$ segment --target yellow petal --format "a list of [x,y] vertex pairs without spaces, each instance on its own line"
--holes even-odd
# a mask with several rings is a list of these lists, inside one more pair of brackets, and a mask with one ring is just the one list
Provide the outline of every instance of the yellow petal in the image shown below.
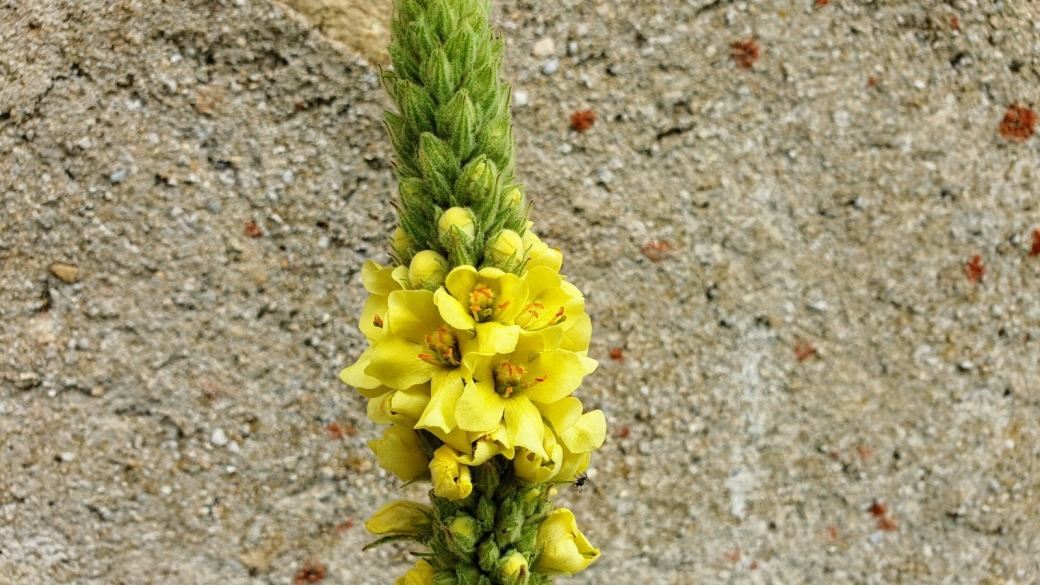
[[542,443],[545,428],[539,411],[526,396],[520,395],[504,400],[504,425],[513,446],[525,448],[544,459],[548,458]]
[[496,428],[502,419],[506,400],[496,393],[494,387],[494,379],[489,369],[479,381],[475,380],[467,381],[463,392],[457,403],[455,415],[457,425],[467,431],[480,432],[487,432]]
[[356,363],[342,370],[340,374],[340,378],[343,382],[356,388],[365,396],[370,398],[381,395],[386,392],[380,380],[366,373],[366,369],[371,363],[372,356],[374,355],[374,348],[369,346],[358,359]]
[[370,399],[368,406],[368,415],[370,419],[378,424],[398,424],[409,427],[414,427],[430,400],[430,387],[426,384],[420,384],[404,390],[393,390],[376,398]]
[[583,453],[595,450],[602,446],[605,438],[606,424],[603,412],[598,410],[583,414],[574,425],[560,432],[560,440],[572,453]]
[[384,504],[365,524],[366,529],[370,532],[377,535],[390,534],[402,534],[421,535],[429,532],[430,519],[435,514],[430,507],[407,500],[396,500]]
[[394,389],[403,389],[429,381],[439,368],[419,357],[426,350],[421,345],[395,335],[387,335],[374,348],[369,365],[365,370],[365,374]]
[[448,325],[460,330],[470,330],[474,329],[475,323],[471,315],[465,306],[457,299],[446,291],[443,287],[434,292],[434,302],[438,309],[441,316]]
[[400,290],[403,286],[393,277],[394,267],[383,267],[373,261],[367,260],[362,269],[362,282],[366,290],[373,295],[385,297],[395,290]]
[[438,430],[441,434],[450,434],[456,427],[456,406],[463,392],[465,384],[463,377],[463,368],[456,368],[449,370],[441,370],[435,373],[431,385],[431,398],[415,428],[422,429]]
[[540,380],[529,388],[525,393],[531,400],[541,403],[553,403],[569,395],[580,386],[584,373],[583,365],[578,355],[564,350],[542,352],[533,361],[529,362],[529,372],[525,379],[529,376],[533,380]]
[[426,290],[417,290],[411,291],[399,290],[391,293],[388,297],[388,314],[389,332],[395,335],[417,343],[422,341],[429,332],[434,331],[445,324],[438,311],[434,299],[434,293]]
[[411,481],[425,475],[428,471],[428,462],[422,452],[418,442],[419,438],[415,431],[406,427],[395,425],[384,430],[382,438],[368,441],[369,446],[377,456],[380,467],[393,474],[403,481]]
[[408,571],[405,576],[399,578],[395,581],[395,585],[433,585],[433,577],[436,573],[436,569],[425,560],[419,560],[414,568]]

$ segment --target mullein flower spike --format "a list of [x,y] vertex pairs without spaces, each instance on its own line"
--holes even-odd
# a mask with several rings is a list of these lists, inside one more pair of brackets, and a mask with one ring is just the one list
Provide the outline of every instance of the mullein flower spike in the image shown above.
[[572,512],[554,507],[555,485],[569,483],[588,468],[592,454],[604,441],[606,426],[602,411],[587,412],[574,393],[598,364],[587,356],[592,329],[580,290],[560,275],[563,255],[540,240],[527,219],[528,200],[515,175],[515,144],[509,110],[510,88],[498,80],[504,47],[490,27],[488,0],[396,0],[390,49],[394,68],[383,73],[383,83],[398,109],[384,116],[395,154],[399,225],[389,243],[395,266],[383,267],[369,260],[362,269],[362,281],[369,294],[358,325],[370,345],[340,377],[367,398],[369,419],[389,427],[369,443],[381,467],[405,482],[430,482],[430,506],[401,500],[385,504],[365,525],[380,538],[370,546],[402,540],[418,543],[429,551],[396,585],[543,585],[557,575],[582,571],[600,555],[578,530]]

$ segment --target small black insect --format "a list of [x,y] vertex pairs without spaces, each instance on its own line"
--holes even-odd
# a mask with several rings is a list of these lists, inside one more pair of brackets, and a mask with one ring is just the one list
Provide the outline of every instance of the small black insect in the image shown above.
[[571,485],[573,488],[578,489],[579,493],[582,493],[582,489],[589,480],[587,474],[583,472],[579,474],[576,474],[574,482]]

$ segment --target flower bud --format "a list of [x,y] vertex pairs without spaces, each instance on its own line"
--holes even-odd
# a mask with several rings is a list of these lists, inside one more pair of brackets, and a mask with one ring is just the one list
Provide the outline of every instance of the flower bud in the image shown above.
[[449,524],[448,528],[451,534],[451,542],[450,546],[454,549],[456,556],[464,557],[469,555],[475,551],[477,542],[481,535],[478,529],[478,522],[473,517],[466,514],[460,514]]
[[438,233],[442,241],[455,228],[463,235],[470,239],[474,238],[476,228],[473,216],[469,209],[461,207],[452,207],[442,213],[438,223]]
[[499,577],[502,583],[510,585],[525,585],[528,583],[529,571],[528,562],[525,556],[516,550],[507,553],[501,558],[498,565]]
[[415,255],[410,263],[408,276],[410,285],[414,288],[419,289],[435,290],[442,285],[450,267],[446,259],[438,253],[431,250],[423,250]]
[[496,267],[506,272],[515,272],[523,263],[525,257],[524,252],[524,244],[520,235],[511,230],[502,230],[488,242],[485,252],[485,265]]
[[392,240],[392,244],[394,251],[398,254],[398,258],[403,262],[409,262],[415,251],[416,246],[414,241],[399,225],[395,231]]
[[564,507],[553,511],[542,523],[538,532],[538,545],[545,545],[536,565],[536,569],[552,573],[573,574],[585,569],[600,556],[600,551],[592,547],[586,538],[578,529],[572,512]]
[[424,535],[429,533],[430,523],[429,518],[433,515],[433,511],[430,507],[406,500],[396,500],[383,505],[365,524],[366,529],[370,532],[377,535],[392,534]]
[[392,473],[405,482],[413,480],[424,475],[428,472],[428,461],[422,452],[417,433],[410,428],[396,425],[384,430],[382,438],[368,441],[368,445],[377,455],[379,466]]

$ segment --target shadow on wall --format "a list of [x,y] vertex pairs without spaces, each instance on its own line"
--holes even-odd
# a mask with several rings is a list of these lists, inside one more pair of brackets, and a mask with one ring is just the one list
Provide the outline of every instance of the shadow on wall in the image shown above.
[[386,49],[389,42],[389,23],[392,4],[391,0],[284,0],[287,5],[301,14],[313,25],[328,37],[347,46],[374,64],[386,65],[390,62]]

